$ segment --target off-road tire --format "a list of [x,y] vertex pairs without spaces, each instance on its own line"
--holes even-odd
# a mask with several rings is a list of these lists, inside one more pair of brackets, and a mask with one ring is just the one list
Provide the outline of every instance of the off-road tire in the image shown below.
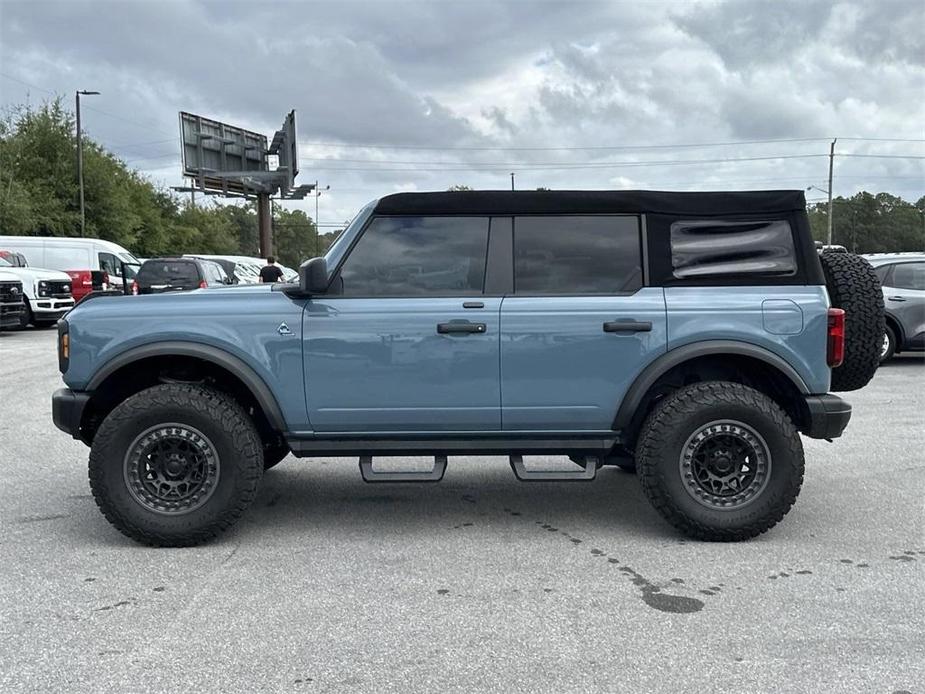
[[[131,396],[115,408],[102,423],[94,438],[89,457],[89,482],[95,501],[107,519],[123,534],[144,544],[160,546],[191,546],[210,540],[231,526],[242,514],[255,497],[263,469],[263,452],[260,438],[252,421],[240,404],[226,394],[203,386],[184,384],[166,384],[152,387]],[[151,426],[172,423],[194,427],[209,439],[217,455],[219,475],[213,491],[202,505],[184,513],[166,514],[150,510],[135,498],[129,490],[124,471],[129,448],[139,435]]]
[[283,443],[281,444],[271,444],[263,446],[264,471],[268,470],[275,466],[288,456],[291,450],[287,444]]
[[19,329],[24,330],[33,322],[33,314],[28,296],[23,296],[23,302],[24,304],[20,319]]
[[859,255],[832,252],[819,254],[832,307],[845,309],[845,355],[843,364],[832,370],[831,390],[838,392],[852,391],[864,387],[872,378],[879,364],[883,336],[886,328],[883,296],[880,283],[870,263]]
[[[741,541],[760,535],[778,523],[793,505],[801,488],[804,470],[804,456],[800,436],[785,412],[772,400],[761,392],[737,383],[716,381],[692,384],[675,392],[661,401],[645,420],[638,438],[635,459],[644,492],[657,511],[676,528],[689,537],[709,541]],[[770,456],[770,469],[763,487],[744,505],[732,508],[711,508],[697,501],[685,486],[691,483],[683,478],[680,459],[685,445],[699,428],[720,420],[731,420],[747,425],[762,437]]]
[[897,337],[895,331],[887,324],[885,328],[884,335],[885,339],[888,340],[888,345],[885,352],[883,352],[880,358],[880,365],[891,359],[895,355],[897,344]]

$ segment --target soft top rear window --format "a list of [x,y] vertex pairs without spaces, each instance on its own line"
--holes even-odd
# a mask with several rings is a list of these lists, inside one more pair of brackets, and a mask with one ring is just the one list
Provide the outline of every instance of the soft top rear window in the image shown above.
[[726,221],[702,220],[678,221],[671,224],[670,230],[673,276],[678,279],[693,279],[715,277],[758,276],[792,276],[798,271],[792,231],[789,223],[784,220]]

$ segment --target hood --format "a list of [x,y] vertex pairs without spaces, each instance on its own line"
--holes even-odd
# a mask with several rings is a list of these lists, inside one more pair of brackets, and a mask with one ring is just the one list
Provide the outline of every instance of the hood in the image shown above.
[[6,273],[15,275],[23,281],[36,282],[40,280],[50,280],[72,282],[71,277],[64,272],[55,270],[30,267],[2,267],[0,270]]
[[11,272],[7,272],[5,268],[0,268],[0,281],[5,282],[16,281],[21,283],[21,278],[17,275]]

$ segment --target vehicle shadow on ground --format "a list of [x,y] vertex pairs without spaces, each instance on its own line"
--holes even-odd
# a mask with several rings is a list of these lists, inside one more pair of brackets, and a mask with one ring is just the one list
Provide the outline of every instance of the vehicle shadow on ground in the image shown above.
[[503,458],[496,464],[482,463],[468,468],[464,457],[455,464],[452,458],[444,481],[434,484],[367,484],[362,481],[356,462],[345,459],[317,462],[290,458],[264,476],[259,494],[245,518],[249,533],[261,527],[312,529],[337,532],[368,531],[373,526],[378,533],[431,534],[437,529],[462,530],[479,526],[511,526],[511,531],[560,532],[572,541],[584,542],[580,532],[592,525],[594,534],[649,537],[670,541],[681,539],[656,513],[645,498],[636,476],[613,467],[599,469],[597,479],[590,482],[517,482]]

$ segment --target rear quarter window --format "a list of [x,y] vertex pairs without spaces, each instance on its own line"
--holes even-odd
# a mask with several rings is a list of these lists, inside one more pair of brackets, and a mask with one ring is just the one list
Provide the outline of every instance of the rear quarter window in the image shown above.
[[797,261],[791,225],[785,220],[726,221],[722,220],[675,221],[670,228],[671,260],[673,276],[677,279],[719,278],[756,276],[785,277],[796,275]]

